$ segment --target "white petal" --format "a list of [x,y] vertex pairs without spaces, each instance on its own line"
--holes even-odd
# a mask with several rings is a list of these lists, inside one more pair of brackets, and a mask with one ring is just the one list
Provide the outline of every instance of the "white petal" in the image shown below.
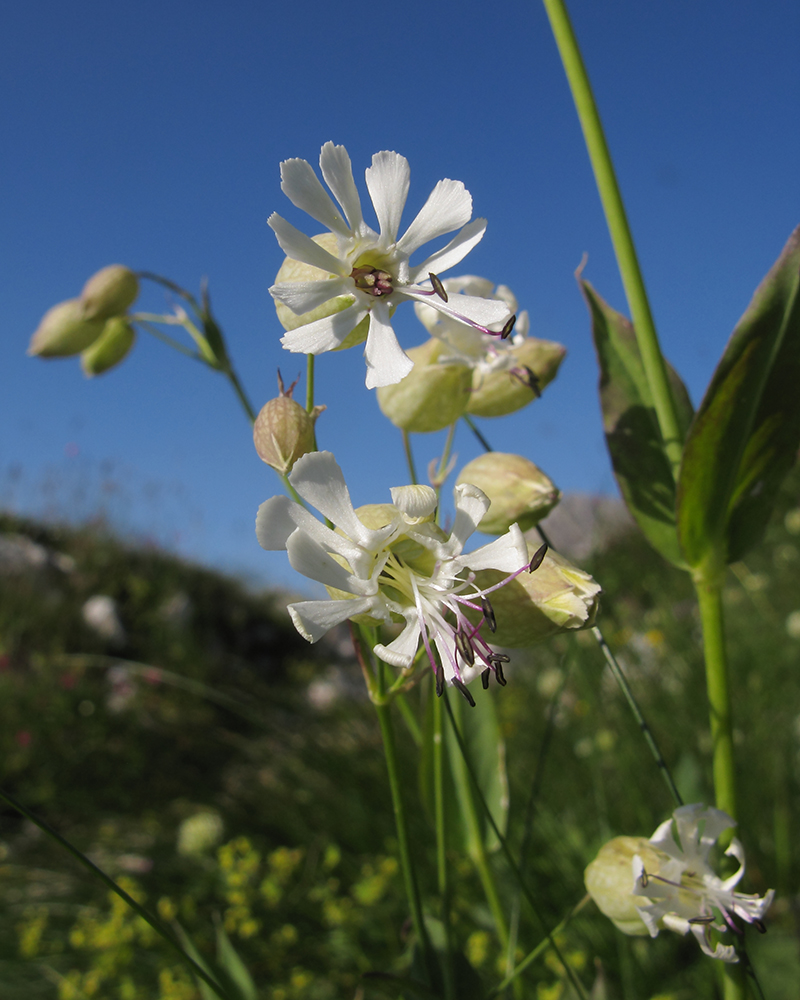
[[339,210],[323,187],[309,163],[302,159],[295,158],[281,162],[281,188],[293,204],[327,227],[333,232],[346,237],[350,236],[349,228]]
[[351,332],[366,315],[367,311],[357,302],[351,306],[329,316],[286,332],[280,341],[285,349],[295,353],[318,354],[335,349],[340,346]]
[[392,503],[414,523],[427,518],[435,512],[437,504],[436,492],[433,488],[423,485],[411,485],[391,488]]
[[268,224],[275,233],[280,247],[288,257],[306,263],[333,274],[344,276],[349,275],[351,269],[344,263],[324,249],[282,217],[274,212],[268,219]]
[[257,515],[256,524],[256,530],[257,538],[261,547],[269,551],[285,549],[288,538],[297,527],[297,522],[294,509],[301,506],[285,496],[280,495],[271,498],[260,505]]
[[297,461],[289,477],[292,485],[301,497],[317,509],[322,515],[344,531],[351,540],[373,551],[377,550],[394,530],[393,526],[374,531],[367,528],[356,515],[342,471],[332,454],[326,450],[306,454]]
[[373,155],[372,166],[366,170],[366,181],[370,196],[378,219],[382,241],[385,247],[396,242],[398,229],[408,193],[410,177],[410,169],[407,159],[395,152],[383,151]]
[[[459,263],[483,237],[488,222],[482,218],[478,218],[466,225],[461,230],[451,241],[421,264],[411,269],[410,280],[415,283],[420,276],[426,277],[429,272],[437,274],[444,272]],[[488,294],[493,287],[492,283],[487,281],[488,291],[484,293],[475,290],[475,294]],[[479,282],[485,279],[474,279]]]
[[455,563],[462,563],[475,571],[486,569],[494,569],[509,573],[513,573],[524,567],[528,560],[527,546],[518,525],[514,524],[510,528],[507,534],[500,537],[473,552],[454,560]]
[[317,541],[308,534],[298,529],[288,538],[286,547],[290,563],[297,572],[326,586],[356,595],[371,595],[377,592],[377,584],[370,580],[359,579],[333,559]]
[[456,509],[456,517],[449,541],[456,542],[451,551],[456,555],[461,552],[466,541],[477,528],[478,524],[490,507],[491,502],[484,492],[477,487],[468,483],[459,483],[454,489],[454,498]]
[[504,323],[510,316],[507,306],[499,300],[462,295],[453,296],[447,304],[437,295],[429,296],[421,295],[412,288],[403,288],[402,293],[403,297],[423,302],[432,308],[462,323],[466,320],[484,327],[498,323]]
[[415,615],[412,619],[409,619],[400,635],[387,645],[378,644],[374,648],[374,652],[381,660],[399,668],[406,669],[411,666],[419,644],[420,634],[420,627]]
[[302,602],[290,605],[287,609],[298,632],[311,643],[316,642],[326,634],[330,629],[355,615],[367,612],[375,612],[375,598],[368,597],[349,600],[326,600]]
[[385,303],[378,302],[370,312],[370,325],[364,352],[367,365],[366,387],[370,389],[398,383],[413,369],[413,363],[400,347],[391,325],[388,308]]
[[398,243],[398,249],[410,256],[420,245],[463,226],[469,221],[472,211],[472,199],[462,182],[445,179],[439,181],[428,198],[425,204]]
[[272,297],[283,303],[297,315],[313,310],[333,298],[351,291],[353,286],[348,278],[340,277],[304,282],[283,282],[272,286],[269,290]]
[[320,158],[320,166],[324,179],[343,209],[352,230],[356,231],[362,222],[362,212],[360,198],[354,180],[350,158],[344,146],[337,146],[328,141],[322,148]]

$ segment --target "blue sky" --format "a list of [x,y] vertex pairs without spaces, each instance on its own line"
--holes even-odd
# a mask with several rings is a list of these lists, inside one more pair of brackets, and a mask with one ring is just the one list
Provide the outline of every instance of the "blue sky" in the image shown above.
[[[477,273],[509,285],[532,317],[532,333],[563,342],[570,351],[558,379],[539,401],[514,418],[484,422],[483,430],[498,449],[523,453],[545,469],[563,490],[615,492],[601,433],[595,367],[586,314],[572,275],[587,252],[586,277],[619,309],[626,306],[574,110],[541,4],[510,2],[501,9],[476,2],[346,6],[308,0],[285,4],[146,0],[135,5],[31,2],[7,10],[0,63],[3,101],[2,379],[0,398],[0,504],[72,519],[106,511],[121,524],[190,556],[264,580],[292,581],[282,556],[262,553],[253,536],[254,511],[279,485],[255,455],[246,422],[223,380],[144,336],[122,368],[88,383],[74,361],[43,362],[25,357],[26,342],[46,307],[77,294],[89,274],[114,261],[161,273],[194,291],[205,274],[242,380],[258,406],[275,394],[275,369],[293,379],[302,360],[284,352],[268,289],[283,258],[265,220],[274,209],[314,233],[279,191],[279,161],[295,155],[316,162],[323,141],[347,145],[359,184],[373,152],[391,148],[409,157],[412,173],[406,225],[442,176],[461,179],[472,193],[475,213],[490,220],[485,239],[454,273]],[[607,130],[665,350],[698,401],[733,326],[800,217],[797,179],[800,7],[786,0],[761,5],[743,0],[597,3],[573,0],[570,8]],[[363,385],[364,366],[359,349],[319,359],[317,399],[329,407],[318,425],[321,446],[332,449],[346,472],[356,504],[387,500],[389,487],[406,481],[401,442]],[[425,339],[408,305],[395,324],[405,347]],[[431,434],[418,443],[420,465],[440,452],[443,436]],[[455,443],[463,462],[478,452],[465,429]],[[164,297],[149,292],[142,304],[161,311]]]

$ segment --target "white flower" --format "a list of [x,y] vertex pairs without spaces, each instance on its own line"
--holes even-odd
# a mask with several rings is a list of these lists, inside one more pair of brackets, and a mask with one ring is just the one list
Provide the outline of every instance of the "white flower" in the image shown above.
[[[487,687],[491,670],[504,685],[502,665],[508,658],[494,652],[481,634],[482,626],[494,629],[494,616],[487,596],[528,568],[527,545],[517,525],[512,525],[507,534],[465,556],[463,547],[490,505],[487,497],[476,487],[463,483],[455,488],[456,518],[449,536],[434,523],[437,496],[432,488],[418,485],[391,489],[392,502],[354,510],[341,470],[330,452],[313,452],[302,457],[295,465],[289,480],[298,494],[340,530],[334,532],[298,503],[276,495],[260,506],[255,528],[260,545],[269,550],[286,548],[292,568],[329,588],[331,599],[299,602],[287,608],[298,631],[313,643],[334,626],[362,614],[382,623],[405,622],[405,627],[391,643],[374,647],[377,657],[406,671],[412,667],[421,641],[436,678],[440,694],[445,681],[457,687],[473,702],[465,686],[479,674]],[[474,586],[475,571],[492,568],[508,574],[502,581],[484,591]]]
[[[414,366],[399,346],[390,322],[394,307],[404,299],[426,302],[441,312],[488,332],[490,325],[507,323],[510,313],[504,302],[466,295],[459,298],[458,309],[449,304],[437,275],[458,263],[481,240],[487,223],[483,218],[470,221],[473,199],[460,181],[441,180],[401,238],[397,235],[408,192],[410,172],[407,159],[394,152],[383,151],[374,155],[365,180],[379,224],[379,234],[365,222],[347,150],[328,141],[321,149],[320,170],[338,205],[331,198],[306,160],[290,159],[281,163],[282,189],[292,202],[334,233],[338,247],[334,255],[275,213],[268,220],[286,256],[317,268],[331,276],[320,280],[283,282],[269,289],[274,298],[300,316],[339,296],[348,295],[353,301],[347,308],[287,332],[281,342],[289,351],[317,354],[338,348],[368,315],[369,319],[365,350],[368,389],[399,382]],[[458,233],[442,248],[417,265],[410,265],[410,256],[425,243],[458,229]]]
[[[523,343],[528,336],[529,318],[527,310],[517,314],[517,299],[506,285],[495,286],[491,280],[471,275],[443,279],[443,285],[454,306],[465,296],[476,296],[493,299],[506,303],[509,313],[517,315],[513,333],[505,338],[498,336],[502,331],[502,324],[489,325],[489,333],[465,324],[453,316],[435,311],[427,301],[415,303],[415,314],[430,334],[446,344],[450,352],[439,356],[438,363],[459,363],[475,369],[482,374],[519,368],[519,363],[511,349]],[[520,368],[520,377],[525,375]]]
[[[745,873],[745,856],[741,843],[734,837],[725,854],[739,861],[738,871],[722,880],[709,865],[709,851],[723,832],[736,824],[724,811],[694,803],[676,809],[672,818],[660,825],[648,842],[665,858],[654,871],[648,869],[639,854],[633,857],[634,897],[645,897],[636,907],[651,936],[655,937],[662,926],[685,935],[692,931],[706,954],[726,962],[738,962],[734,946],[718,943],[712,949],[709,930],[741,932],[733,920],[733,916],[758,926],[772,902],[774,891],[769,889],[764,898],[732,891]],[[673,818],[677,832],[677,841],[672,830]],[[718,923],[715,910],[720,914],[724,923]]]

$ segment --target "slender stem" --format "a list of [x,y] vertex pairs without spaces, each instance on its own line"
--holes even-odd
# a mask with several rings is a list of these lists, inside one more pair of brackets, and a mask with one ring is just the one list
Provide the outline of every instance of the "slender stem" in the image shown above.
[[161,331],[150,322],[137,316],[138,317],[131,317],[138,325],[163,343],[181,353],[191,358],[204,364],[208,364],[206,360],[202,355],[180,343],[180,342]]
[[715,574],[712,580],[699,575],[694,580],[701,617],[713,756],[713,775],[716,806],[736,819],[737,813],[731,703],[728,679],[728,670],[723,627],[722,578]]
[[[381,732],[393,806],[400,858],[407,898],[409,903],[413,928],[421,948],[428,977],[428,985],[433,984],[435,964],[431,945],[425,925],[417,878],[410,845],[404,801],[400,781],[396,746],[391,716],[390,705],[382,701],[385,690],[385,670],[382,661],[377,662],[377,695],[380,700],[375,702]],[[365,659],[371,659],[370,653],[359,644],[361,656]]]
[[576,107],[605,215],[627,299],[645,372],[652,397],[666,453],[675,473],[681,462],[682,438],[675,403],[668,379],[666,364],[661,351],[631,232],[593,92],[565,4],[564,0],[543,0]]
[[553,937],[562,932],[573,918],[589,901],[591,897],[587,893],[567,914],[561,922],[522,960],[504,980],[488,994],[489,998],[496,996],[505,990],[525,969],[551,946]]
[[[478,873],[495,926],[501,950],[506,955],[509,945],[509,934],[508,925],[485,847],[485,841],[463,747],[462,752],[449,755],[449,759],[463,818],[466,826],[470,855]],[[460,718],[461,702],[457,701],[454,708],[448,700],[447,708],[454,722],[454,731]],[[522,982],[516,979],[514,986],[516,996],[522,986]],[[448,699],[445,691],[442,699]]]
[[466,755],[467,753],[463,738],[455,720],[452,708],[449,700],[445,700],[445,707],[464,762],[469,772],[476,795],[482,806],[485,815],[497,838],[505,858],[533,913],[546,935],[548,941],[557,957],[564,967],[574,989],[581,1000],[587,1000],[586,992],[571,966],[568,965],[552,933],[548,930],[536,904],[535,899],[512,854],[506,839],[499,829],[481,789],[473,769]]
[[418,480],[415,465],[411,443],[410,435],[408,431],[404,430],[402,432],[404,449],[407,463],[412,484],[417,484]]
[[69,853],[82,865],[120,897],[177,952],[183,962],[223,1000],[231,1000],[227,992],[199,965],[188,955],[174,936],[162,923],[159,919],[140,904],[108,875],[48,824],[11,796],[0,790],[0,798],[30,821],[55,841]]
[[415,744],[419,748],[422,744],[422,732],[416,717],[404,694],[398,691],[394,696],[398,709]]
[[428,974],[428,985],[432,984],[434,967],[431,945],[425,927],[422,906],[410,844],[404,803],[399,776],[396,747],[389,704],[375,704],[380,726],[394,812],[401,866],[415,934],[422,950]]
[[315,356],[311,354],[306,355],[307,364],[306,387],[306,410],[309,414],[313,412],[314,406],[315,384]]
[[487,440],[469,415],[463,414],[462,418],[485,450],[490,453],[493,449]]
[[595,626],[591,630],[603,654],[615,680],[620,688],[652,754],[663,778],[677,806],[683,805],[683,801],[663,756],[657,744],[652,731],[645,719],[622,669],[609,647],[600,629]]
[[251,424],[255,423],[256,413],[236,373],[229,364],[223,371],[229,380]]
[[445,934],[445,953],[443,965],[445,998],[449,1000],[455,1000],[455,988],[453,966],[451,917],[450,908],[450,889],[446,850],[447,834],[447,818],[444,799],[444,780],[445,752],[443,736],[443,711],[441,699],[433,696],[433,755],[436,840],[437,874],[438,890],[441,902],[441,911],[440,915]]

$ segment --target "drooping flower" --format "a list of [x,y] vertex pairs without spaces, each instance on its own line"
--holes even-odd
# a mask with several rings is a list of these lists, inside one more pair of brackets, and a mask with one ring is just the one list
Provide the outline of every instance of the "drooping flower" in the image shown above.
[[619,837],[606,844],[586,870],[585,877],[587,888],[603,912],[626,934],[649,934],[654,938],[663,927],[684,935],[691,931],[705,953],[713,958],[732,963],[739,961],[735,947],[710,940],[710,931],[741,933],[734,916],[763,929],[761,922],[775,895],[771,889],[762,897],[733,891],[745,873],[745,855],[740,841],[734,837],[725,853],[739,862],[739,869],[726,879],[720,878],[709,865],[710,851],[723,832],[735,825],[735,821],[723,811],[699,803],[676,808],[672,818],[661,824],[650,839]]
[[[274,298],[299,316],[347,295],[349,304],[336,303],[336,311],[287,332],[281,342],[289,351],[317,354],[339,348],[364,320],[365,332],[356,343],[366,338],[367,388],[397,383],[414,366],[401,348],[391,327],[391,312],[403,299],[429,303],[433,308],[489,334],[491,326],[508,324],[510,312],[505,302],[473,296],[460,296],[457,308],[449,304],[438,274],[456,265],[482,238],[487,222],[483,219],[470,220],[473,199],[460,181],[440,180],[402,237],[397,235],[408,192],[410,172],[407,159],[387,150],[374,155],[365,180],[380,227],[378,233],[365,222],[347,150],[328,141],[321,149],[320,170],[338,205],[331,198],[306,160],[290,159],[281,163],[282,189],[293,204],[327,227],[336,239],[332,249],[329,233],[312,240],[275,212],[268,221],[287,257],[323,272],[323,278],[279,282],[269,289]],[[410,257],[423,244],[459,229],[448,243],[419,264],[410,265]]]
[[492,298],[505,303],[516,319],[512,334],[498,337],[499,325],[491,326],[488,332],[465,324],[452,315],[434,311],[427,302],[415,302],[415,313],[430,335],[443,344],[445,349],[437,352],[436,360],[439,365],[462,364],[472,369],[472,393],[465,412],[478,416],[499,416],[514,412],[532,402],[555,376],[566,352],[562,344],[529,336],[530,321],[527,311],[518,312],[518,302],[510,288],[481,277],[466,275],[444,279],[442,283],[451,305],[456,309],[464,296]]
[[[391,489],[392,503],[354,509],[342,472],[330,452],[313,452],[298,460],[289,478],[298,495],[338,528],[328,528],[304,507],[283,496],[275,496],[260,506],[255,527],[260,544],[267,550],[286,549],[292,568],[327,587],[331,598],[293,603],[288,609],[297,630],[312,643],[319,639],[331,628],[348,619],[366,619],[376,623],[406,623],[398,636],[386,645],[376,645],[374,653],[384,661],[403,670],[411,670],[421,643],[441,691],[445,681],[459,688],[472,701],[465,685],[480,674],[485,687],[492,671],[504,685],[502,665],[508,658],[493,651],[481,632],[484,626],[492,632],[495,622],[488,596],[528,568],[529,558],[526,543],[516,524],[503,536],[467,555],[463,547],[490,505],[484,493],[472,485],[462,484],[455,488],[456,517],[449,535],[433,522],[438,498],[430,486],[408,486]],[[475,585],[475,573],[490,568],[506,574],[499,583],[482,590]]]

